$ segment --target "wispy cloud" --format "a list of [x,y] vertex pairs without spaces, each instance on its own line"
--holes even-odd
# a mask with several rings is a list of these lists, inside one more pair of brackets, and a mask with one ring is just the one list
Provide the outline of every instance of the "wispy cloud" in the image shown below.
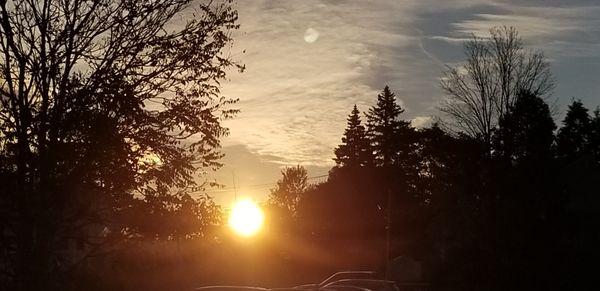
[[597,46],[600,42],[600,3],[596,7],[522,7],[506,4],[500,5],[506,12],[501,14],[492,14],[486,13],[476,14],[474,19],[459,21],[452,24],[461,35],[473,34],[484,37],[488,35],[489,27],[505,25],[515,26],[526,41],[531,45],[544,49],[547,53],[557,57],[563,54],[572,55],[576,54],[589,55],[594,51],[598,55]]
[[[345,118],[354,103],[365,109],[371,105],[380,89],[387,83],[399,79],[398,75],[407,70],[407,66],[395,67],[400,61],[389,60],[397,57],[408,59],[408,54],[403,53],[403,48],[415,43],[415,36],[396,30],[393,18],[388,10],[393,4],[388,3],[373,7],[347,2],[320,1],[268,2],[240,3],[241,21],[244,25],[238,38],[238,47],[246,49],[246,53],[243,57],[248,69],[246,73],[234,76],[225,91],[229,95],[240,97],[243,111],[239,118],[227,123],[232,129],[231,142],[243,143],[259,154],[283,157],[285,163],[331,164],[332,149],[339,141]],[[308,27],[319,33],[319,38],[313,42],[306,42],[304,36]]]
[[[281,164],[301,163],[324,166],[331,165],[334,147],[339,143],[347,115],[354,103],[363,111],[374,103],[377,94],[386,83],[396,92],[399,100],[406,108],[405,118],[418,125],[428,116],[436,114],[436,106],[443,97],[438,87],[438,81],[445,64],[455,64],[462,61],[462,41],[471,34],[486,35],[489,28],[499,25],[512,25],[518,28],[529,46],[543,49],[553,62],[559,84],[556,95],[567,102],[573,92],[595,107],[592,90],[599,89],[596,81],[572,77],[579,71],[600,72],[600,16],[600,5],[592,1],[578,1],[576,6],[563,5],[572,1],[547,1],[469,0],[435,1],[431,0],[347,1],[341,0],[265,1],[238,1],[241,29],[235,36],[236,42],[233,53],[247,65],[246,73],[231,75],[231,81],[224,87],[224,94],[241,98],[239,105],[242,111],[239,117],[226,123],[231,129],[231,136],[225,144],[243,144],[254,154],[273,157],[274,162]],[[304,35],[309,28],[319,35],[313,42],[307,42]]]

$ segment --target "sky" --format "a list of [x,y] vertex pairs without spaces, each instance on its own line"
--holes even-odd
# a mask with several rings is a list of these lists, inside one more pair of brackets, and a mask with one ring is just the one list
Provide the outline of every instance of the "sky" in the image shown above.
[[464,59],[462,48],[463,41],[473,35],[486,37],[490,28],[501,25],[516,26],[528,48],[542,50],[550,62],[557,86],[552,97],[558,108],[556,122],[560,123],[567,105],[573,98],[580,99],[590,110],[600,105],[600,0],[353,0],[312,0],[290,1],[245,0],[236,2],[241,28],[233,33],[234,43],[230,55],[247,66],[243,74],[232,71],[222,89],[224,95],[241,99],[237,106],[242,112],[235,118],[225,122],[231,134],[223,140],[224,167],[210,176],[224,185],[224,189],[209,191],[218,203],[227,204],[236,196],[248,196],[260,201],[264,200],[280,175],[282,167],[300,164],[307,168],[312,182],[320,182],[333,164],[333,150],[340,143],[347,117],[355,103],[364,112],[375,103],[377,94],[387,85],[396,93],[397,100],[406,110],[403,117],[418,127],[427,125],[433,116],[439,116],[438,105],[444,96],[438,84],[445,66],[458,66]]

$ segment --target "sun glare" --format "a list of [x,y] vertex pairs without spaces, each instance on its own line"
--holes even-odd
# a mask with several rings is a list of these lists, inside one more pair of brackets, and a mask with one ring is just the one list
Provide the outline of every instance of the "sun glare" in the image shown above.
[[229,226],[238,234],[246,237],[251,236],[255,234],[259,231],[263,224],[264,220],[264,215],[261,209],[256,203],[249,199],[244,199],[235,203],[231,210],[229,218]]

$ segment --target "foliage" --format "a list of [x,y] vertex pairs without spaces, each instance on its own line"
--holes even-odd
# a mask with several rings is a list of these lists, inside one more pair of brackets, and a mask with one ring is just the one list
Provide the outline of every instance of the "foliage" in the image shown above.
[[347,120],[348,120],[347,127],[342,138],[342,144],[337,147],[334,152],[336,157],[334,159],[338,167],[353,167],[370,166],[373,161],[372,157],[373,153],[370,143],[370,141],[367,137],[364,126],[361,124],[360,113],[356,105],[354,105],[353,109]]
[[135,200],[133,206],[124,213],[125,218],[131,231],[146,238],[168,240],[177,240],[209,236],[222,222],[222,210],[209,196],[205,195],[195,198],[187,194],[174,195],[165,193],[164,197],[149,197],[144,200]]
[[521,162],[534,159],[538,161],[551,158],[552,156],[552,147],[554,139],[554,131],[556,127],[550,113],[548,105],[539,97],[524,91],[519,94],[512,110],[505,115],[499,122],[499,128],[495,133],[494,138],[495,142],[494,147],[496,154],[513,162]]
[[590,130],[588,143],[591,154],[595,157],[596,162],[600,163],[600,107],[597,107],[594,111],[593,116],[590,123]]
[[269,203],[280,207],[287,211],[290,215],[295,216],[297,211],[298,204],[303,195],[310,187],[308,180],[308,175],[306,169],[298,164],[296,167],[287,167],[281,171],[282,177],[277,182],[275,188],[271,189],[271,192],[269,196]]
[[[198,213],[196,207],[211,209],[203,200],[193,201],[184,193],[203,189],[195,183],[198,172],[219,167],[219,139],[228,133],[220,122],[238,112],[230,107],[236,100],[220,96],[219,82],[224,79],[227,67],[243,68],[231,60],[222,50],[231,43],[230,31],[237,28],[237,14],[230,2],[205,4],[184,0],[154,0],[26,1],[0,1],[0,153],[3,179],[6,183],[1,192],[0,214],[3,251],[2,267],[16,289],[41,289],[49,279],[69,269],[64,252],[59,252],[61,242],[75,238],[84,242],[91,254],[107,241],[119,240],[138,228],[125,219],[125,214],[136,205],[169,207],[174,203],[181,211]],[[184,14],[191,17],[184,23],[175,23]]]
[[410,138],[410,123],[399,118],[404,111],[396,102],[395,95],[387,85],[377,97],[377,103],[366,113],[367,119],[367,132],[373,146],[376,161],[376,165],[384,166],[388,166],[400,164],[408,153],[407,143],[406,140]]
[[502,118],[511,110],[518,98],[519,92],[526,91],[543,98],[548,96],[552,91],[554,84],[548,62],[542,53],[525,49],[516,29],[512,27],[495,27],[490,30],[490,38],[486,39],[473,36],[471,40],[465,43],[464,51],[467,59],[464,65],[446,70],[440,83],[441,87],[448,97],[446,101],[441,107],[441,111],[449,117],[448,123],[453,130],[461,131],[473,137],[480,139],[489,145],[491,141],[492,133]]
[[588,152],[590,131],[590,117],[587,110],[580,101],[573,101],[571,105],[569,105],[567,113],[563,121],[563,125],[560,129],[557,135],[557,151],[560,159],[566,162],[573,161]]

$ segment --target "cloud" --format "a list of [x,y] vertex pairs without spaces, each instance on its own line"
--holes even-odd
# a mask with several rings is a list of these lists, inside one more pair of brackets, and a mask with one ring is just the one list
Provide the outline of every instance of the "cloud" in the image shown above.
[[[599,86],[590,76],[597,76],[600,57],[600,7],[593,1],[578,1],[576,6],[563,5],[570,1],[554,1],[548,6],[545,1],[529,1],[455,0],[443,1],[427,0],[347,1],[341,0],[265,1],[242,1],[238,2],[241,28],[234,36],[236,43],[231,53],[246,64],[247,70],[242,74],[232,73],[230,82],[222,88],[225,95],[240,98],[239,107],[243,110],[238,118],[225,122],[231,129],[231,136],[225,141],[226,145],[245,145],[250,153],[269,159],[275,164],[292,164],[301,162],[310,165],[331,167],[334,147],[340,142],[348,113],[356,103],[363,112],[375,103],[377,94],[385,85],[389,85],[405,108],[404,118],[418,125],[425,121],[425,116],[437,115],[436,106],[443,96],[438,84],[444,64],[457,65],[463,60],[462,42],[472,34],[485,36],[491,27],[499,25],[512,25],[519,29],[528,46],[542,49],[551,59],[558,77],[557,96],[567,101],[574,93],[592,106],[598,105],[593,90]],[[308,29],[318,30],[318,38],[311,44],[304,40]],[[587,78],[576,78],[578,72],[584,70]]]
[[501,3],[506,3],[519,6],[542,7],[563,7],[586,6],[598,6],[597,0],[496,0],[496,2]]
[[555,57],[563,55],[589,55],[594,53],[600,57],[600,53],[597,49],[600,42],[600,4],[592,7],[555,7],[551,6],[533,7],[522,7],[513,5],[501,4],[503,13],[496,14],[492,13],[477,13],[474,17],[453,23],[454,31],[457,35],[466,36],[472,34],[482,37],[488,36],[490,27],[506,25],[515,26],[528,45],[544,50],[548,54]]
[[423,128],[429,126],[432,122],[432,117],[430,116],[417,116],[411,120],[411,125],[416,128]]
[[[321,1],[300,2],[245,2],[240,7],[240,22],[247,21],[237,39],[236,47],[247,49],[243,58],[248,70],[242,75],[234,75],[224,92],[228,95],[242,98],[239,107],[243,110],[239,118],[226,122],[232,133],[229,142],[247,144],[252,151],[262,155],[280,156],[287,163],[303,162],[318,165],[332,165],[333,148],[338,144],[345,125],[345,119],[352,106],[357,103],[363,110],[375,101],[378,92],[386,84],[400,80],[399,74],[413,73],[409,67],[401,68],[393,66],[401,61],[388,60],[398,57],[409,61],[409,53],[403,53],[405,47],[415,43],[414,36],[394,30],[391,15],[380,17],[392,3],[369,9],[358,7],[356,3]],[[306,43],[304,39],[307,29],[318,31],[320,37],[313,43]],[[399,91],[411,85],[405,83]],[[397,95],[402,102],[402,94]]]

